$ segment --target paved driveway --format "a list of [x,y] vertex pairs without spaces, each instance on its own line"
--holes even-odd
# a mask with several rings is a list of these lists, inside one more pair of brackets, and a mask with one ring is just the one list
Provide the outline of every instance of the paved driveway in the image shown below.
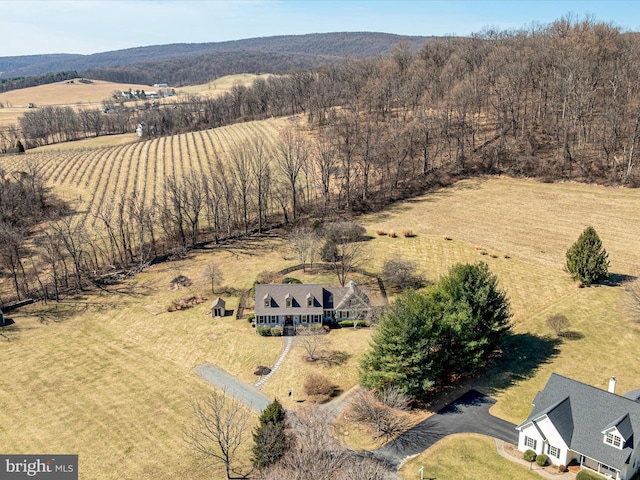
[[441,410],[396,439],[377,450],[373,451],[372,455],[386,464],[393,470],[397,470],[404,458],[421,453],[439,440],[450,434],[459,433],[478,433],[497,438],[513,444],[517,444],[518,435],[514,424],[500,419],[489,414],[488,410],[494,404],[495,400],[474,390],[471,390]]
[[195,372],[216,387],[224,391],[229,395],[240,401],[259,414],[273,401],[261,393],[253,387],[246,384],[218,368],[212,365],[201,365],[195,368]]

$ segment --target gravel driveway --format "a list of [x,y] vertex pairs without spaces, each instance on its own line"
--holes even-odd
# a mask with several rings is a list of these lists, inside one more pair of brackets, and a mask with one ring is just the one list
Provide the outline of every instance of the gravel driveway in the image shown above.
[[488,410],[497,401],[475,390],[471,390],[438,412],[414,427],[396,439],[377,450],[371,452],[373,456],[388,465],[391,470],[397,470],[404,459],[408,456],[419,454],[447,435],[458,433],[478,433],[503,440],[508,443],[517,444],[518,436],[515,425],[491,415]]

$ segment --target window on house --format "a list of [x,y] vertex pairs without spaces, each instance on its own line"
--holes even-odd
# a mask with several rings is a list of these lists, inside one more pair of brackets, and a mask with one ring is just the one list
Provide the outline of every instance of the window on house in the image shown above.
[[290,295],[288,293],[287,296],[285,298],[285,303],[286,307],[291,307],[292,305],[292,300]]
[[557,458],[559,458],[559,454],[560,452],[559,448],[549,445],[548,448],[548,455]]
[[526,437],[525,435],[525,445],[530,448],[534,450],[536,449],[537,444],[537,440],[530,437]]
[[622,441],[621,437],[612,433],[608,433],[605,439],[605,443],[616,447],[619,448],[621,447]]
[[265,307],[269,307],[270,305],[270,299],[268,296],[264,298],[264,305]]
[[307,306],[309,307],[313,307],[314,305],[314,298],[311,296],[307,298]]

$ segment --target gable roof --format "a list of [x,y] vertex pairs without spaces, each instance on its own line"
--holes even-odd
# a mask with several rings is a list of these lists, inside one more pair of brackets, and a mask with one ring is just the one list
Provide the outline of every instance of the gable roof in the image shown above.
[[[323,314],[323,310],[342,310],[353,309],[356,305],[360,308],[369,307],[369,300],[367,295],[354,284],[347,287],[324,286],[317,284],[255,284],[255,315],[304,315]],[[286,307],[286,297],[291,299],[292,307]],[[314,299],[313,306],[308,306],[308,300],[310,296]],[[265,307],[264,299],[269,299],[269,306]]]
[[[621,470],[633,451],[640,444],[640,404],[627,398],[553,373],[549,379],[543,390],[536,395],[533,408],[528,418],[516,428],[520,429],[530,422],[535,422],[545,415],[550,419],[570,449],[617,469]],[[625,440],[622,450],[604,443],[604,430],[616,427]]]
[[[312,315],[322,314],[322,309],[323,289],[321,285],[311,284],[255,284],[255,315]],[[308,295],[314,297],[313,306],[308,306],[307,299]],[[286,307],[286,300],[288,296],[291,300],[291,307]],[[265,307],[263,299],[270,299],[270,305]]]

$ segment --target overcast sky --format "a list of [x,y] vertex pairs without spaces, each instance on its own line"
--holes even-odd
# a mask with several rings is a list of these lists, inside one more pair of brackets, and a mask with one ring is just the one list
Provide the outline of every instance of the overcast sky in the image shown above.
[[518,1],[510,0],[459,0],[441,1],[429,0],[397,1],[377,0],[362,1],[346,0],[68,0],[0,0],[0,56],[52,53],[91,53],[158,44],[214,42],[264,36],[345,31],[371,31],[412,35],[468,35],[487,27],[506,29],[525,27],[535,23],[549,23],[569,13],[581,18],[589,14],[598,21],[610,22],[626,30],[640,31],[640,0],[581,1],[553,0]]

